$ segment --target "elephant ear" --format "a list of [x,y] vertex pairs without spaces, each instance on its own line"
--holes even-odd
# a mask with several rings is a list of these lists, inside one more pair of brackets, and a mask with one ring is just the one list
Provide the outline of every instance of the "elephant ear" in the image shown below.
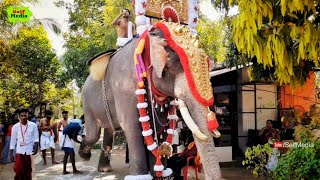
[[168,45],[165,39],[158,36],[155,36],[154,34],[149,36],[150,42],[150,55],[151,65],[153,66],[153,70],[154,70],[158,78],[162,78],[162,76],[163,70],[167,62],[167,57],[168,59],[169,54],[165,49],[164,47]]

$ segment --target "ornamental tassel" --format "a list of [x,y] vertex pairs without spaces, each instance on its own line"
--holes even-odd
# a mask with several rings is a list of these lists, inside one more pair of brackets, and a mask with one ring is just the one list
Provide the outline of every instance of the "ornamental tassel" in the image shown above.
[[144,83],[141,77],[140,78],[141,70],[138,64],[136,66],[136,74],[138,81],[138,85],[141,89],[144,85]]
[[147,77],[146,69],[142,58],[142,57],[141,53],[138,57],[138,59],[140,63],[142,69],[143,75],[142,73],[143,77]]
[[219,126],[218,122],[216,118],[216,115],[211,111],[210,110],[208,106],[209,113],[207,115],[208,125],[208,129],[211,133],[212,131],[213,136],[217,138],[219,138],[221,135],[218,130],[217,130]]
[[139,69],[140,70],[139,73],[140,78],[142,78],[146,77],[146,74],[144,65],[142,60],[141,55],[136,55],[136,59],[140,60],[138,61]]

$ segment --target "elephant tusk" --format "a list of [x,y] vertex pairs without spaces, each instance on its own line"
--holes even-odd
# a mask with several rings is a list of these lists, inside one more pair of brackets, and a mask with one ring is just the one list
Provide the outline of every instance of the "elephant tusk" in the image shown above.
[[200,131],[198,127],[194,122],[192,118],[184,101],[180,100],[178,100],[179,108],[182,116],[186,124],[196,137],[204,141],[206,141],[208,140],[208,136],[207,136]]

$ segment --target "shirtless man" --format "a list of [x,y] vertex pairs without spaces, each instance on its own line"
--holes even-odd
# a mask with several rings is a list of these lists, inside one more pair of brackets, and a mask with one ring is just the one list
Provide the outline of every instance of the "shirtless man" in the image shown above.
[[[118,36],[116,45],[118,46],[116,47],[122,47],[129,41],[133,38],[133,33],[135,28],[133,23],[129,21],[130,15],[130,11],[127,9],[123,9],[119,12],[121,13],[113,20],[112,25],[116,26],[117,28],[117,36]],[[122,19],[119,18],[123,17],[122,18]]]
[[58,130],[61,131],[62,131],[61,128],[62,125],[63,129],[68,125],[68,111],[63,111],[62,114],[63,119],[58,123]]
[[53,129],[54,123],[50,122],[52,118],[53,114],[54,113],[50,110],[47,110],[45,113],[46,117],[41,119],[40,122],[40,126],[39,128],[41,132],[40,141],[40,146],[42,153],[44,164],[45,165],[47,164],[46,157],[46,149],[50,148],[51,149],[52,163],[53,164],[57,164],[59,163],[55,161],[55,151],[54,134]]
[[[68,117],[68,111],[63,111],[62,114],[63,119],[58,123],[58,127],[57,130],[58,128],[59,142],[61,149],[64,142],[64,136],[62,132],[64,128],[68,125],[69,122]],[[62,161],[63,163],[63,160]]]

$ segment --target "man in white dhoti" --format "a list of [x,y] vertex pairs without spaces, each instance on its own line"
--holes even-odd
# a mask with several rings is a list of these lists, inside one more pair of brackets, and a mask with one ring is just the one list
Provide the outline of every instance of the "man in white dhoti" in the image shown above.
[[51,120],[53,115],[53,112],[50,110],[45,111],[46,117],[41,119],[40,122],[40,126],[39,128],[41,132],[40,141],[40,146],[42,153],[44,164],[45,165],[47,164],[46,157],[46,151],[49,147],[51,149],[52,163],[53,164],[57,164],[59,163],[55,161],[55,148],[54,137],[53,128],[54,124]]
[[[82,126],[82,124],[81,120],[70,120],[68,124],[65,126],[64,127],[62,134],[62,136],[60,136],[60,146],[61,148],[65,153],[63,161],[63,175],[68,174],[70,173],[66,170],[68,159],[69,155],[72,164],[74,174],[82,174],[82,172],[77,170],[75,163],[74,140],[72,139],[76,139]],[[78,142],[77,139],[76,142]]]
[[[117,36],[118,36],[116,45],[118,46],[116,47],[122,47],[133,38],[133,33],[135,28],[134,25],[130,20],[129,22],[130,15],[130,11],[127,9],[123,9],[119,12],[121,13],[113,20],[112,25],[116,26],[117,28]],[[119,18],[123,17],[122,18],[122,19]]]

